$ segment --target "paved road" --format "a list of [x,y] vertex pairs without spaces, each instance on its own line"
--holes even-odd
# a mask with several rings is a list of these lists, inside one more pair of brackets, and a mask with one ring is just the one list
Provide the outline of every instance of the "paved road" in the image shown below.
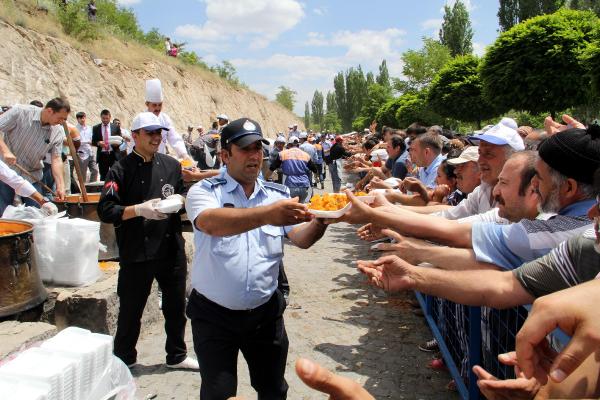
[[[425,366],[431,355],[418,351],[417,344],[431,337],[423,318],[413,315],[407,301],[413,296],[409,294],[390,296],[366,285],[352,262],[360,258],[375,258],[366,245],[357,239],[352,226],[342,224],[329,227],[324,238],[310,249],[302,250],[286,245],[285,265],[292,289],[291,303],[302,308],[288,308],[285,318],[290,344],[286,377],[290,386],[289,399],[324,399],[324,395],[308,389],[294,374],[294,363],[299,356],[307,357],[340,374],[359,381],[378,399],[458,399],[457,395],[446,390],[445,386],[450,380],[448,373],[430,370]],[[132,371],[136,377],[139,398],[143,399],[149,394],[156,394],[156,399],[198,399],[200,380],[199,373],[167,370],[164,366],[164,335],[161,323],[144,331],[138,346],[140,365]],[[248,399],[255,399],[256,395],[250,385],[245,361],[240,356],[238,394]],[[186,337],[189,350],[193,352],[189,323]]]

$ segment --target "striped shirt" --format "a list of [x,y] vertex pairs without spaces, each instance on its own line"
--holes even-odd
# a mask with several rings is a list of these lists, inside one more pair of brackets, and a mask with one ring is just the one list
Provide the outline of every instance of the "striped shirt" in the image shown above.
[[514,269],[525,263],[545,255],[562,242],[584,232],[592,226],[592,222],[587,215],[588,209],[595,203],[595,199],[586,199],[569,205],[560,210],[557,215],[542,214],[535,220],[528,220],[524,219],[517,223],[506,225],[492,223],[476,222],[472,224],[472,245],[477,261],[494,264],[506,270]]
[[[52,126],[48,125],[42,125],[41,120],[42,109],[32,105],[15,105],[8,111],[0,116],[0,136],[17,159],[17,163],[30,172],[36,178],[41,179],[43,166],[42,161],[47,153],[50,152],[54,155],[60,156],[62,149],[62,145],[65,135],[63,127],[59,125]],[[31,181],[30,177],[24,176],[25,179]],[[14,168],[16,172],[20,172]]]
[[564,242],[545,256],[525,264],[513,271],[516,278],[531,295],[538,297],[574,286],[587,281],[598,278],[600,271],[600,254],[594,249],[595,235],[592,228],[583,234],[572,238]]

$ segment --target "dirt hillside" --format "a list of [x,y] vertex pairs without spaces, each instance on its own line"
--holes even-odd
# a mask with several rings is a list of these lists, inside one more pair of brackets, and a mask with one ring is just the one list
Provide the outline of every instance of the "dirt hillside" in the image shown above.
[[232,120],[244,116],[258,120],[266,136],[274,137],[276,132],[285,130],[290,122],[297,122],[302,125],[296,116],[279,105],[252,91],[234,88],[226,82],[211,76],[209,80],[204,72],[182,67],[170,62],[162,62],[155,52],[149,50],[147,59],[134,68],[107,57],[95,61],[89,52],[75,48],[66,41],[0,20],[0,35],[2,42],[0,49],[0,105],[7,105],[28,102],[36,98],[44,102],[58,95],[66,97],[72,105],[71,122],[75,121],[75,111],[86,111],[90,123],[98,123],[101,109],[107,108],[128,127],[135,114],[144,110],[145,79],[158,78],[162,81],[165,100],[163,111],[169,114],[179,132],[184,132],[188,124],[208,126],[218,113],[226,113]]

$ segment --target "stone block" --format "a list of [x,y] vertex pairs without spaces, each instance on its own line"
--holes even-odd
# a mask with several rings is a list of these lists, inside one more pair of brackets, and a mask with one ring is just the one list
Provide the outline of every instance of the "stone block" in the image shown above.
[[[70,326],[76,326],[99,333],[114,335],[116,331],[119,306],[119,299],[117,295],[118,268],[104,268],[104,275],[102,279],[91,285],[85,287],[75,288],[55,287],[50,291],[57,293],[49,298],[55,297],[54,311],[48,314],[48,319],[53,320],[57,328],[61,330]],[[157,286],[154,282],[142,319],[142,329],[157,321],[161,314],[158,304]]]

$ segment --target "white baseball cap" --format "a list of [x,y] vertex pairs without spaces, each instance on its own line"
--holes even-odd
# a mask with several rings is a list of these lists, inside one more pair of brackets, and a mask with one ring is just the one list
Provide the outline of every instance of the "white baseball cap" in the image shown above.
[[277,143],[286,143],[286,141],[285,137],[281,136],[277,136],[274,142]]
[[448,164],[454,165],[463,164],[472,161],[477,163],[479,156],[478,150],[478,146],[469,146],[463,150],[459,157],[447,159]]
[[225,114],[219,114],[218,116],[217,114],[217,119],[221,119],[229,121],[229,119],[227,115]]
[[298,137],[294,136],[291,136],[288,140],[288,144],[299,143],[299,141]]
[[516,130],[518,127],[517,123],[513,118],[505,117],[501,119],[502,120],[498,123],[508,127]]
[[306,139],[308,136],[307,132],[300,132],[299,134],[299,138],[302,139]]
[[147,131],[165,130],[168,128],[163,127],[160,122],[157,116],[150,112],[142,112],[137,115],[134,119],[132,123],[131,130],[134,131],[141,129],[145,129]]
[[516,151],[521,151],[525,149],[523,140],[516,130],[509,127],[501,123],[500,123],[487,130],[482,134],[469,137],[472,140],[480,140],[496,145],[508,145]]

